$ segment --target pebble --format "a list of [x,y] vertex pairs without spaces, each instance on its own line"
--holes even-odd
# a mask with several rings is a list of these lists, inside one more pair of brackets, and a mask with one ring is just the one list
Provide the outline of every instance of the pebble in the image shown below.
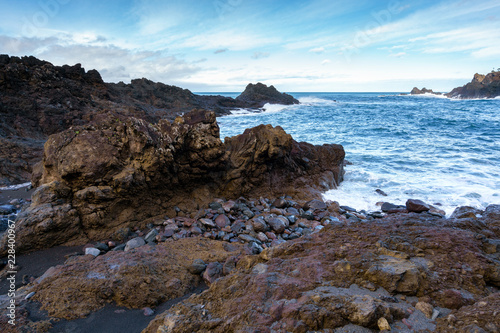
[[150,316],[154,315],[154,310],[150,309],[152,308],[146,307],[144,309],[143,307],[143,312],[145,316]]
[[35,292],[31,292],[25,296],[25,300],[27,300],[34,296],[35,294]]
[[386,330],[390,331],[391,329],[391,328],[386,318],[382,317],[377,321],[377,323],[378,327],[381,331]]
[[143,238],[139,237],[137,237],[128,241],[125,246],[124,251],[128,251],[132,249],[137,248],[146,244],[146,243]]
[[431,304],[424,302],[418,302],[415,306],[416,309],[421,311],[427,318],[432,318],[433,314],[433,310],[434,310]]
[[91,247],[89,247],[85,249],[85,254],[87,254],[85,255],[90,254],[94,256],[96,257],[102,252],[99,249]]

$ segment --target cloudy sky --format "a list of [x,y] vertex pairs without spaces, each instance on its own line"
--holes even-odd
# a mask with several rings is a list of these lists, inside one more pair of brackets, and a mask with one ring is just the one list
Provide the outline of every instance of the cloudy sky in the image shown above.
[[500,66],[500,2],[496,0],[417,1],[413,0],[213,0],[15,0],[0,0],[0,52],[12,55],[32,55],[59,65],[80,63],[87,69],[98,69],[106,82],[125,81],[143,77],[201,92],[242,91],[247,83],[259,81],[289,92],[313,91],[408,91],[414,86],[433,88],[437,91],[448,91],[471,80],[474,73],[486,73]]

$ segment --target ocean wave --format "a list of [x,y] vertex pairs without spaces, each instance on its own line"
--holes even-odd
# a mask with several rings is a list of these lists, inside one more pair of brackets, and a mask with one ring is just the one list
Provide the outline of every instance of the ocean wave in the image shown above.
[[27,182],[27,183],[18,184],[16,185],[12,185],[4,187],[0,187],[0,190],[16,190],[22,188],[27,187],[31,185],[31,182]]
[[302,97],[298,99],[301,104],[306,105],[319,105],[317,106],[336,105],[337,103],[338,102],[334,100],[324,99],[316,97],[309,96],[307,97]]

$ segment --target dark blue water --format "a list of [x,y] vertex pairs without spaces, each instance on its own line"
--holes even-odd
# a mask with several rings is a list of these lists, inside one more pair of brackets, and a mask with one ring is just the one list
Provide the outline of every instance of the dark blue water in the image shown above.
[[[500,99],[490,100],[455,100],[426,96],[401,96],[397,94],[363,93],[292,93],[302,104],[288,107],[275,105],[267,106],[266,111],[261,113],[252,113],[246,110],[235,110],[231,116],[219,118],[222,137],[240,134],[247,128],[262,124],[280,125],[297,140],[315,144],[332,143],[343,144],[347,158],[353,165],[347,166],[345,180],[339,188],[326,193],[325,197],[359,209],[376,210],[375,203],[382,200],[403,204],[409,198],[418,198],[430,203],[441,203],[448,214],[457,206],[466,205],[481,207],[494,203],[500,203]],[[387,199],[374,192],[380,188],[388,194]]]

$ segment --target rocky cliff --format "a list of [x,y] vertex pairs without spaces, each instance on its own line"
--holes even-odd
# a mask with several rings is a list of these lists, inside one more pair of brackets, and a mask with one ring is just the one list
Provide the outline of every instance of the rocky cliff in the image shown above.
[[344,151],[341,145],[315,146],[294,141],[282,128],[262,125],[248,130],[238,136],[221,141],[215,113],[197,110],[176,118],[172,123],[162,118],[156,125],[137,118],[112,116],[92,124],[74,127],[49,137],[45,144],[42,165],[34,174],[33,183],[38,187],[32,197],[32,205],[20,215],[16,227],[17,251],[21,252],[64,244],[82,244],[88,240],[106,237],[115,238],[121,229],[147,223],[147,219],[166,213],[174,215],[189,211],[218,197],[235,198],[241,196],[254,197],[289,194],[299,198],[318,198],[321,192],[333,188],[342,180]]
[[41,159],[43,144],[49,135],[63,131],[72,126],[84,125],[96,120],[110,116],[121,117],[135,117],[155,124],[161,119],[173,119],[180,114],[198,108],[214,111],[218,115],[229,114],[230,110],[236,108],[254,108],[269,103],[284,103],[279,99],[280,93],[273,87],[268,87],[259,84],[260,95],[249,101],[241,100],[220,96],[198,96],[186,89],[154,82],[146,79],[132,80],[131,84],[117,83],[105,83],[96,69],[87,71],[78,64],[71,66],[55,66],[48,62],[32,57],[10,57],[6,55],[0,55],[0,143],[3,148],[0,152],[0,158],[3,162],[0,167],[0,186],[24,182],[28,180],[34,164]]
[[448,97],[453,98],[469,99],[474,98],[494,98],[500,96],[500,71],[488,73],[487,75],[475,74],[471,82],[461,87],[457,87],[447,94]]

